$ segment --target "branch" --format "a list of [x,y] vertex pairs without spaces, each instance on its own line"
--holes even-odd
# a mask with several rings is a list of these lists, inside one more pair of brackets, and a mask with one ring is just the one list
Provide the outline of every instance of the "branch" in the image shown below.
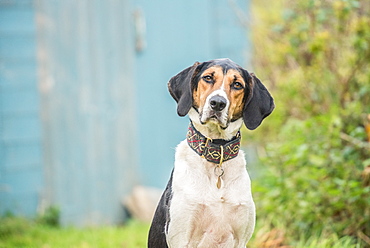
[[358,238],[359,237],[365,242],[370,245],[370,237],[366,235],[361,231],[358,231],[357,234]]
[[340,134],[340,138],[360,148],[366,149],[370,150],[370,143],[362,141],[351,136],[342,132]]

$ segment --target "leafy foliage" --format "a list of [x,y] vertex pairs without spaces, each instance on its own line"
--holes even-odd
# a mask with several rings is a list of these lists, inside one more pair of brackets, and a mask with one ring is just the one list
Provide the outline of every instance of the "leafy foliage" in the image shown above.
[[58,207],[54,206],[49,206],[44,212],[44,213],[38,216],[37,221],[42,224],[47,225],[51,227],[59,227],[60,225],[60,210]]
[[19,217],[1,217],[0,220],[0,240],[4,239],[10,236],[13,236],[22,235],[26,232],[29,227],[30,229],[30,222],[27,222],[23,219]]
[[312,235],[330,236],[334,234],[340,237],[351,236],[361,242],[363,246],[370,246],[370,142],[370,118],[370,71],[368,67],[370,60],[370,1],[345,0],[271,1],[254,1],[252,12],[256,15],[252,28],[255,49],[254,62],[257,74],[271,89],[276,101],[276,111],[256,134],[249,134],[265,140],[268,136],[269,143],[266,148],[264,160],[265,174],[256,181],[254,189],[259,221],[272,228],[281,228],[289,239],[288,243],[293,244],[303,236],[308,240]]

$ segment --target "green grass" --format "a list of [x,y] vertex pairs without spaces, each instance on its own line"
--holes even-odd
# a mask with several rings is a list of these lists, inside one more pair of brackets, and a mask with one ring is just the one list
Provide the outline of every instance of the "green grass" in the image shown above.
[[303,240],[299,241],[295,247],[298,248],[360,248],[364,247],[362,244],[357,241],[352,237],[348,236],[340,237],[334,234],[326,238],[314,237],[307,240]]
[[57,227],[52,227],[32,221],[26,220],[22,218],[11,217],[0,219],[0,248],[23,247],[60,248],[59,247],[83,248],[114,247],[127,248],[146,247],[147,236],[149,225],[137,222],[138,221],[131,221],[124,226],[114,227],[100,227],[79,229],[74,227],[63,228]]
[[[15,247],[30,248],[100,248],[142,248],[146,247],[149,225],[135,221],[129,221],[125,226],[118,226],[87,228],[78,228],[72,227],[64,228],[41,224],[43,222],[27,220],[23,218],[15,217],[4,217],[0,219],[0,248],[11,248]],[[352,238],[348,236],[342,237],[332,234],[333,235],[311,237],[307,240],[303,237],[294,244],[290,244],[289,248],[364,248]],[[279,240],[279,235],[271,236],[267,239],[263,237],[266,233],[263,228],[257,226],[256,233],[248,246],[249,248],[270,247],[281,247],[277,244],[283,245]],[[276,244],[266,247],[266,243]]]
[[358,239],[352,236],[347,235],[341,236],[333,232],[331,233],[324,233],[314,232],[311,236],[307,236],[306,233],[297,234],[298,238],[293,240],[288,237],[283,225],[276,228],[272,229],[265,225],[264,224],[262,219],[257,218],[257,223],[256,228],[254,234],[252,238],[248,244],[248,248],[366,248],[370,247],[370,246]]

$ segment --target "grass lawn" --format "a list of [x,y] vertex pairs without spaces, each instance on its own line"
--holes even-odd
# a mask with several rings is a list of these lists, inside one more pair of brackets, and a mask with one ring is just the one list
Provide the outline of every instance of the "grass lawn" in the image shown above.
[[146,247],[147,234],[150,225],[137,222],[138,221],[131,221],[124,226],[116,227],[109,227],[87,228],[80,229],[72,227],[66,228],[52,227],[20,218],[12,217],[10,218],[4,218],[0,219],[0,248],[22,247],[53,248],[93,248],[104,247],[111,248],[115,247],[126,248]]
[[[116,248],[145,248],[147,243],[147,235],[149,228],[149,224],[141,223],[137,221],[129,221],[125,226],[118,226],[87,228],[77,228],[73,227],[63,228],[43,224],[39,221],[32,221],[17,217],[4,217],[0,219],[0,248],[11,248],[15,247],[28,248]],[[308,240],[302,239],[288,246],[284,244],[284,239],[277,231],[267,232],[262,229],[257,229],[251,241],[248,245],[249,248],[281,248],[285,247],[294,248],[361,248],[368,247],[356,242],[353,238],[348,236],[340,237],[334,234],[326,236],[319,236],[312,237]]]

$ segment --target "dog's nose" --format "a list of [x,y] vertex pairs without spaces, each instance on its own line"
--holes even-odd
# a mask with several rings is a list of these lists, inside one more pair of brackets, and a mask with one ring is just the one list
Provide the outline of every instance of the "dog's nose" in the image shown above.
[[212,97],[211,97],[210,101],[210,105],[213,110],[216,111],[221,111],[226,107],[227,103],[225,98],[221,96],[217,95],[216,95]]

